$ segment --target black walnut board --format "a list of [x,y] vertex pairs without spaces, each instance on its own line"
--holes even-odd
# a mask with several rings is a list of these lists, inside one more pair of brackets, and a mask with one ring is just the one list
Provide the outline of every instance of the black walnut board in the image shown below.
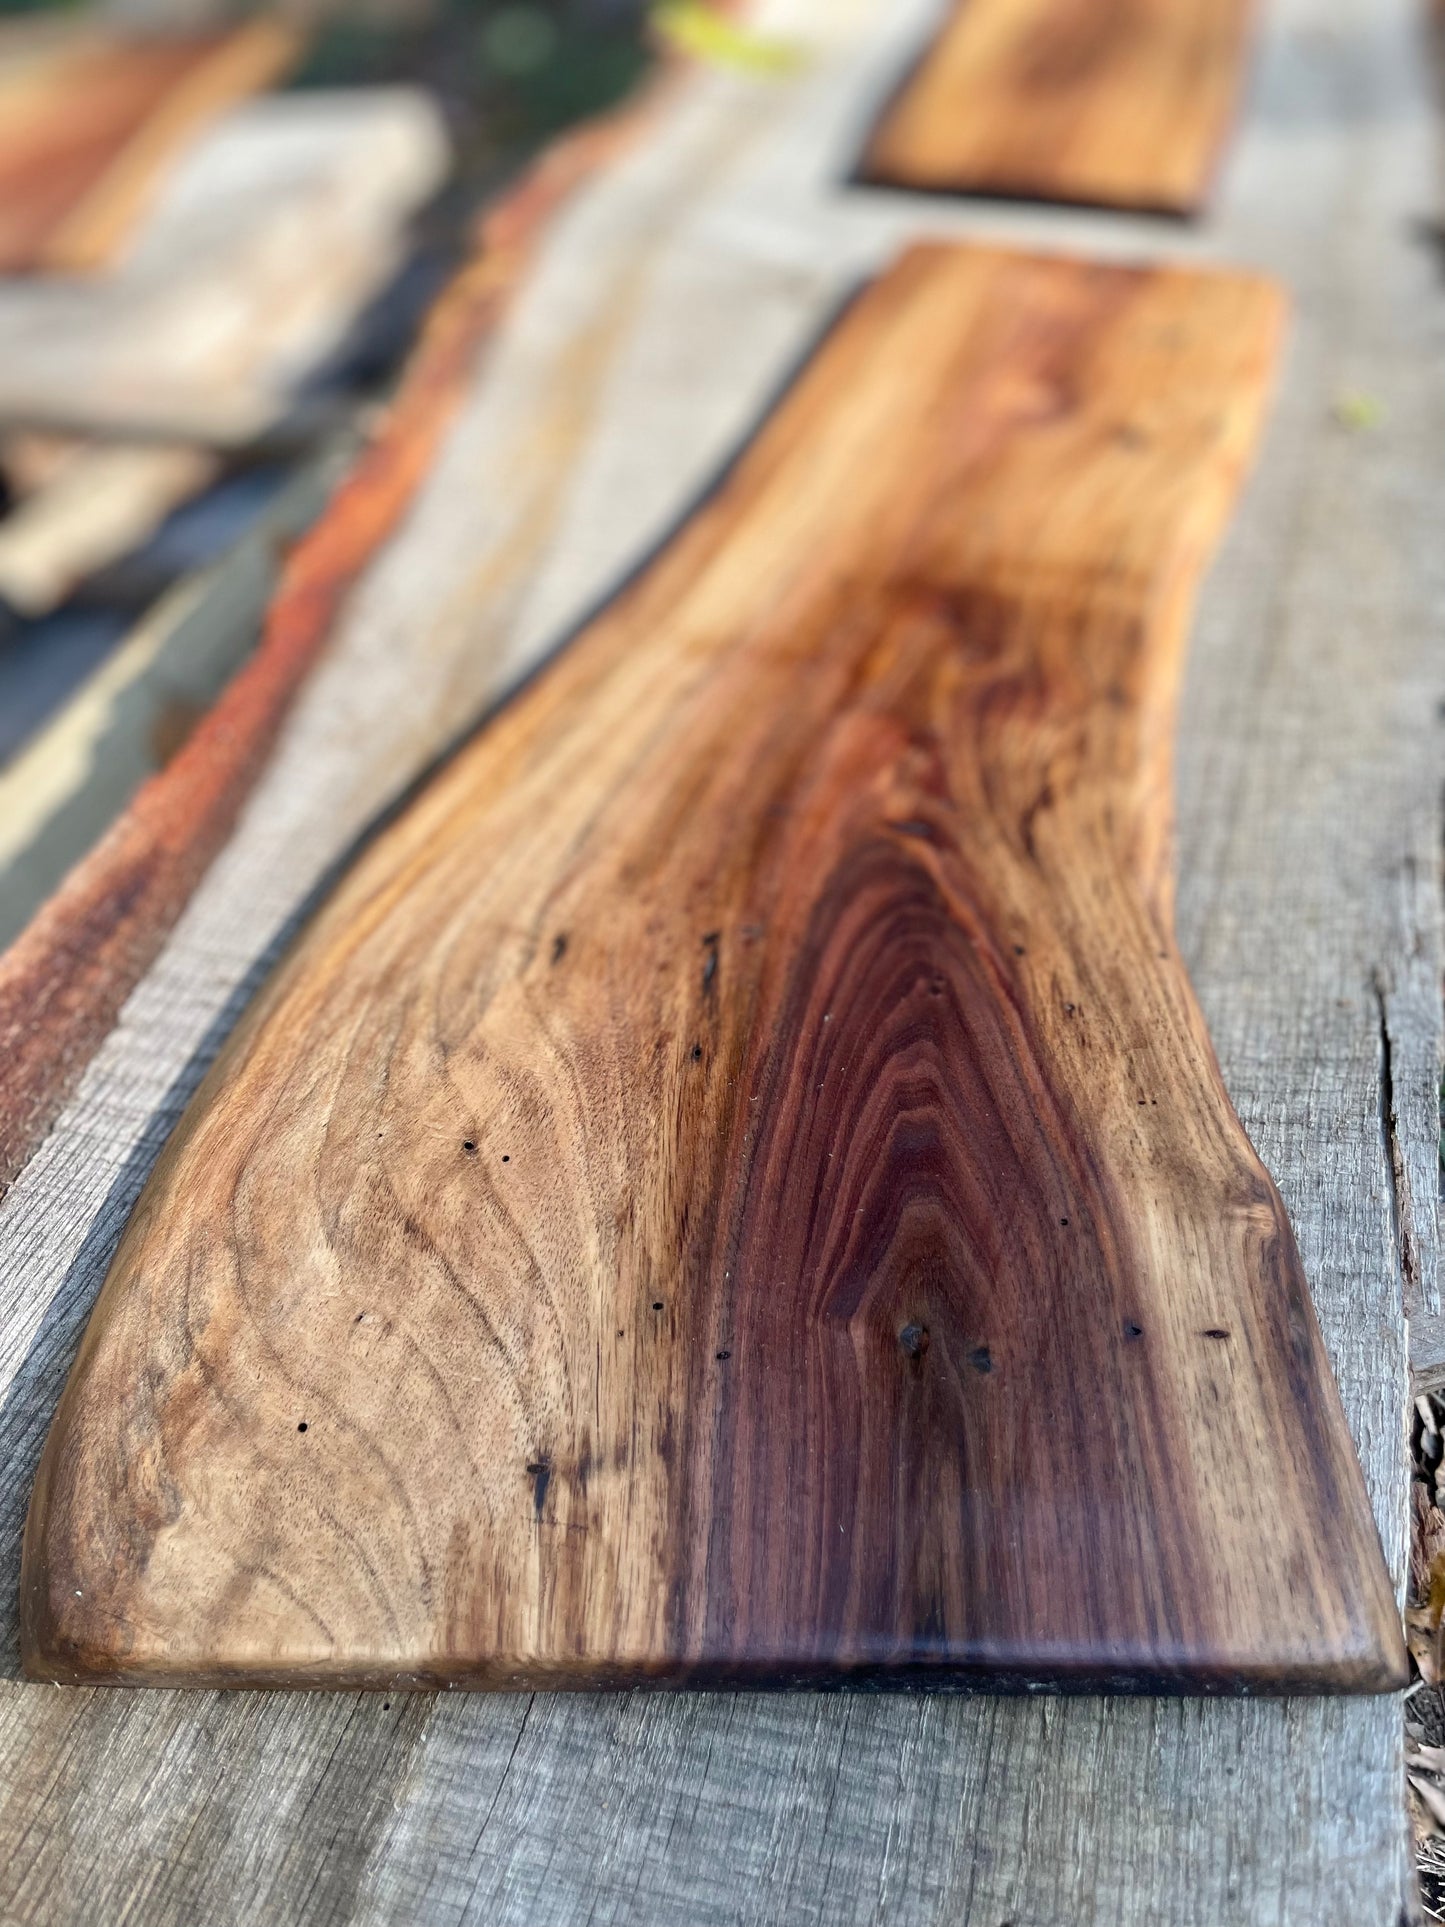
[[1254,442],[1281,330],[1280,298],[1257,278],[920,248],[858,298],[740,462],[655,561],[375,839],[248,1013],[163,1153],[121,1244],[54,1422],[30,1507],[22,1579],[22,1653],[32,1676],[77,1681],[385,1686],[877,1682],[1201,1690],[1384,1690],[1402,1681],[1404,1648],[1375,1528],[1281,1201],[1230,1107],[1171,933],[1169,738],[1191,596]]

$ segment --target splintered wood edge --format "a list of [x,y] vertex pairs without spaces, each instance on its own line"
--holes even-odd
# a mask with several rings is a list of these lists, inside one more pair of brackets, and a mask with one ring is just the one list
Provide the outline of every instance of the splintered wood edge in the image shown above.
[[489,211],[479,224],[477,250],[435,303],[386,419],[322,515],[288,558],[256,649],[173,759],[139,788],[125,809],[0,958],[0,1197],[49,1130],[226,838],[349,594],[410,507],[472,380],[476,361],[517,291],[554,216],[577,189],[634,141],[650,122],[680,65],[673,62],[621,108],[558,140]]

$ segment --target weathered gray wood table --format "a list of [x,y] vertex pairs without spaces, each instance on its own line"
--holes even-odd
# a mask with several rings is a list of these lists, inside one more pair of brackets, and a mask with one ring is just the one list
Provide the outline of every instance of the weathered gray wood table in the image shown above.
[[[42,1434],[122,1219],[167,1130],[279,933],[356,830],[468,716],[512,682],[660,534],[716,466],[851,282],[915,232],[973,233],[1104,252],[1222,257],[1279,273],[1297,297],[1296,334],[1263,459],[1206,596],[1182,710],[1180,930],[1234,1096],[1290,1205],[1391,1561],[1403,1570],[1408,1307],[1420,1363],[1437,1368],[1435,1108],[1440,1039],[1439,804],[1445,687],[1445,272],[1423,233],[1437,206],[1432,103],[1411,0],[1276,0],[1216,217],[1198,229],[910,200],[842,185],[870,115],[937,10],[922,0],[773,0],[760,24],[796,35],[808,59],[786,80],[700,73],[676,88],[639,145],[584,191],[558,223],[407,527],[362,583],[239,829],[52,1135],[0,1207],[0,1564],[10,1674],[19,1527]],[[1410,1907],[1400,1711],[1392,1701],[1239,1703],[843,1696],[406,1697],[135,1694],[34,1688],[0,1681],[0,1920],[36,1922],[921,1923],[968,1927],[1395,1927]]]

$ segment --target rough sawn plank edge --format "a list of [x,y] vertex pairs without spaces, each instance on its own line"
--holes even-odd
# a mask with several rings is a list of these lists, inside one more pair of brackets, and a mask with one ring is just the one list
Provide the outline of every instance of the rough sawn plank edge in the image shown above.
[[[67,1693],[0,1688],[0,1917],[47,1924],[142,1913],[148,1921],[562,1921],[1098,1923],[1098,1927],[1396,1927],[1409,1908],[1398,1709],[1391,1703],[1200,1705],[687,1696],[665,1702],[316,1699]],[[1264,466],[1203,604],[1181,735],[1181,936],[1243,1118],[1285,1190],[1392,1561],[1403,1556],[1403,1321],[1382,1101],[1382,1030],[1373,969],[1407,983],[1410,1021],[1385,994],[1398,1127],[1409,1170],[1433,1175],[1439,964],[1436,877],[1441,565],[1424,539],[1439,483],[1444,332],[1434,265],[1408,225],[1431,202],[1431,133],[1410,0],[1282,0],[1271,14],[1255,105],[1220,215],[1218,251],[1286,275],[1301,304],[1295,351]],[[24,1481],[123,1214],[176,1108],[163,1041],[221,1026],[250,954],[218,915],[217,896],[258,876],[284,798],[268,783],[226,863],[151,976],[57,1132],[0,1212],[0,1350],[31,1345],[33,1294],[57,1295],[5,1408],[5,1444]],[[701,369],[737,381],[730,345],[785,288],[806,301],[814,284],[920,228],[1088,243],[1106,229],[971,211],[961,224],[882,197],[869,213],[828,194],[866,122],[886,35],[917,38],[925,6],[801,0],[778,18],[824,43],[813,74],[777,87],[757,114],[790,123],[767,152],[816,154],[807,180],[743,208],[701,170],[690,177],[728,281],[706,280],[695,354],[650,375],[702,410]],[[1346,385],[1379,393],[1390,413],[1378,434],[1351,437],[1330,419],[1330,400]],[[1419,1278],[1432,1291],[1434,1218],[1415,1191]],[[675,127],[659,146],[658,172],[694,157]],[[291,778],[321,745],[311,726],[292,735]],[[733,82],[710,77],[704,93],[740,118]],[[1157,235],[1107,229],[1120,251],[1155,247]]]

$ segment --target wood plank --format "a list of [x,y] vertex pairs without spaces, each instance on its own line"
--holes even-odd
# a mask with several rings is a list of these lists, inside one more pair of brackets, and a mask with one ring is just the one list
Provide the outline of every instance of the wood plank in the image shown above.
[[300,51],[297,32],[278,21],[262,17],[233,28],[188,34],[128,34],[95,28],[38,42],[0,66],[0,273],[88,271],[104,266],[119,252],[168,166],[210,119],[280,76]]
[[1195,213],[1206,196],[1231,122],[1247,50],[1253,0],[960,0],[870,135],[862,166],[863,179],[895,187],[1034,199],[1171,214]]
[[[22,1577],[22,1650],[32,1676],[77,1681],[524,1685],[855,1677],[1192,1689],[1385,1690],[1406,1678],[1394,1597],[1282,1204],[1231,1111],[1170,933],[1168,726],[1193,588],[1254,439],[1281,318],[1275,291],[1254,278],[1103,268],[982,249],[916,249],[861,297],[720,491],[617,604],[376,841],[235,1036],[140,1200],[58,1413],[35,1486]],[[1037,1475],[1037,1415],[1050,1413],[1058,1457],[1046,1486]]]
[[165,769],[254,650],[288,550],[311,528],[356,457],[360,436],[348,427],[300,467],[221,561],[175,583],[0,771],[0,946],[8,946],[129,806],[141,784]]
[[277,95],[245,103],[204,134],[169,171],[119,264],[101,277],[10,277],[0,281],[0,421],[9,427],[49,428],[108,437],[244,444],[271,430],[295,407],[299,392],[334,356],[360,311],[383,290],[404,259],[406,223],[444,180],[450,156],[439,110],[421,89],[399,86]]
[[[1439,666],[1445,630],[1436,527],[1445,412],[1438,264],[1414,225],[1438,192],[1436,122],[1414,0],[1278,0],[1264,12],[1258,83],[1215,219],[1188,231],[1082,212],[838,191],[880,95],[937,14],[936,0],[765,0],[757,27],[800,43],[806,57],[789,76],[754,84],[722,71],[697,74],[629,153],[590,182],[548,234],[404,523],[358,580],[230,840],[0,1212],[0,1670],[13,1674],[20,1524],[46,1427],[129,1209],[186,1100],[308,894],[357,833],[469,718],[517,681],[654,546],[748,427],[855,277],[918,233],[1253,263],[1298,293],[1284,380],[1255,476],[1201,599],[1181,713],[1179,932],[1232,1096],[1288,1205],[1393,1572],[1404,1569],[1406,1342],[1382,1099],[1383,1034],[1389,1034],[1401,1148],[1413,1173],[1433,1169],[1430,1072],[1438,1063]],[[1228,1701],[830,1695],[408,1696],[59,1690],[0,1679],[0,1912],[25,1927],[144,1917],[148,1927],[437,1921],[480,1927],[580,1927],[580,1923],[936,1927],[1398,1927],[1411,1908],[1400,1708],[1388,1698]],[[1435,1220],[1424,1181],[1413,1190],[1412,1237],[1432,1281]],[[1346,429],[1333,408],[1342,390],[1375,398],[1376,426]],[[491,588],[484,625],[449,620],[480,571]]]
[[45,481],[29,491],[0,523],[0,602],[23,615],[34,617],[54,611],[85,578],[141,545],[175,508],[202,491],[219,473],[220,463],[214,452],[188,443],[88,443],[70,442]]

